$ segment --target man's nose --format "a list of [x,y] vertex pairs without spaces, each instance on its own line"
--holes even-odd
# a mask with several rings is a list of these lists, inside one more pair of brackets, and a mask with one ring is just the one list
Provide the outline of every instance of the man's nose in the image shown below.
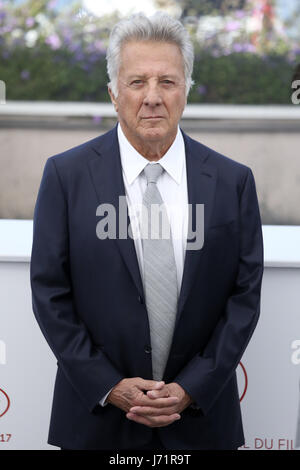
[[162,103],[162,99],[159,88],[157,84],[150,84],[152,85],[148,85],[143,102],[145,105],[152,106],[156,106],[161,104]]

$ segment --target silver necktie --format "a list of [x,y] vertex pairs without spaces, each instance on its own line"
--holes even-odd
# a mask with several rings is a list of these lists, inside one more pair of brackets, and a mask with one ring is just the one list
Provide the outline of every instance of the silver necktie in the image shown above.
[[[160,164],[147,164],[144,170],[147,180],[147,187],[143,199],[142,237],[144,265],[144,284],[145,298],[150,328],[152,356],[153,379],[158,381],[162,380],[172,341],[177,311],[178,290],[177,283],[177,275],[174,252],[169,222],[166,209],[156,183],[158,178],[164,170]],[[162,216],[162,220],[151,214],[151,205],[154,209],[153,205],[160,209]],[[165,227],[170,235],[166,237]],[[164,223],[158,223],[159,220]]]

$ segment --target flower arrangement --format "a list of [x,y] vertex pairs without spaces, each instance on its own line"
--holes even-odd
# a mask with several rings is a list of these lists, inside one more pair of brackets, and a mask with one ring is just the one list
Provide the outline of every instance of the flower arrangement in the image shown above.
[[[105,57],[108,38],[111,28],[120,17],[117,12],[100,17],[96,17],[83,8],[82,1],[66,2],[64,8],[58,8],[58,0],[0,1],[0,79],[6,83],[8,100],[104,101],[108,101],[106,65]],[[189,102],[196,103],[246,103],[255,104],[290,103],[290,86],[293,70],[300,59],[300,45],[296,39],[291,42],[285,33],[284,27],[275,16],[272,0],[249,0],[243,10],[237,9],[229,14],[190,16],[182,19],[192,36],[195,46],[195,64],[193,77],[195,84],[190,93]]]

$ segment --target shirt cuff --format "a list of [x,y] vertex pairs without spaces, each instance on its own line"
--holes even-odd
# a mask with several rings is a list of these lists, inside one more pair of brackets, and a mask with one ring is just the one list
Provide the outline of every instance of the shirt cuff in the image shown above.
[[99,404],[103,407],[107,405],[107,403],[105,403],[105,401],[112,389],[112,387],[107,394],[99,401]]

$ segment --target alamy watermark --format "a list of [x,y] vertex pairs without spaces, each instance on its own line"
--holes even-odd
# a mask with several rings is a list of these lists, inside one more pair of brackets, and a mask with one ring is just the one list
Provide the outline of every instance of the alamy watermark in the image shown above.
[[6,104],[6,86],[4,81],[0,80],[0,104]]
[[291,362],[295,365],[299,365],[300,363],[300,341],[299,339],[295,339],[297,340],[292,341],[291,345],[291,349],[293,349],[293,353],[291,355]]
[[292,93],[291,98],[292,103],[298,105],[296,104],[300,104],[300,79],[299,79],[292,81],[292,88],[296,90]]
[[2,340],[0,340],[0,365],[5,365],[6,363],[6,345],[4,341]]
[[[165,204],[151,204],[150,210],[143,204],[137,204],[128,208],[126,196],[121,195],[119,199],[118,214],[114,205],[109,203],[103,203],[98,206],[96,210],[96,216],[102,217],[96,225],[96,235],[101,240],[108,239],[126,239],[129,237],[133,239],[137,238],[154,240],[161,239],[177,238],[181,239],[183,236],[181,224],[175,224],[171,234],[171,229],[168,214],[173,220],[180,217],[184,220],[187,227],[186,240],[186,250],[199,250],[203,247],[204,241],[204,204],[187,204],[183,206],[173,205],[168,205],[168,213]],[[128,225],[128,210],[130,217],[130,221]]]

